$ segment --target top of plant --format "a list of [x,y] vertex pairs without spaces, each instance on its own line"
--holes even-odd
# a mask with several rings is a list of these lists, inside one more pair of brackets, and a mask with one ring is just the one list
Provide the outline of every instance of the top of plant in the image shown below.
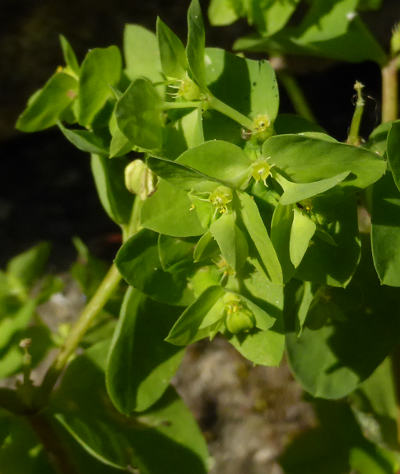
[[[255,60],[207,46],[199,0],[193,0],[188,10],[188,34],[186,46],[160,18],[155,34],[137,25],[125,26],[123,56],[115,46],[90,50],[80,65],[65,37],[61,39],[65,63],[31,99],[16,125],[22,131],[33,132],[56,125],[76,147],[91,154],[91,164],[99,196],[108,215],[123,229],[123,244],[116,257],[118,271],[132,288],[128,290],[106,364],[107,390],[116,408],[124,414],[148,409],[166,390],[177,364],[176,346],[182,346],[221,334],[243,355],[256,364],[279,365],[286,347],[293,372],[306,390],[317,397],[340,398],[350,393],[380,365],[397,340],[398,320],[389,316],[400,307],[399,295],[381,284],[400,286],[399,224],[391,211],[400,205],[399,122],[379,127],[361,147],[358,133],[364,101],[358,101],[348,143],[340,143],[313,123],[296,116],[279,114],[279,92],[274,70],[267,60]],[[276,2],[213,0],[208,13],[213,24],[227,24],[243,16],[256,26],[257,35],[237,41],[234,49],[282,54],[309,54],[350,61],[372,60],[383,67],[398,53],[395,39],[392,45],[392,56],[384,52],[358,16],[358,10],[377,6],[373,0],[309,1],[304,18],[296,25],[288,22],[301,2],[294,0]],[[120,375],[126,372],[123,356],[147,350],[138,335],[153,331],[159,345],[123,384]],[[372,258],[366,236],[359,233],[357,212],[372,212]],[[166,319],[152,326],[150,320],[165,311]],[[168,364],[157,358],[161,347]],[[142,327],[136,322],[148,317]],[[126,336],[135,333],[135,343]],[[354,340],[361,341],[354,352]]]

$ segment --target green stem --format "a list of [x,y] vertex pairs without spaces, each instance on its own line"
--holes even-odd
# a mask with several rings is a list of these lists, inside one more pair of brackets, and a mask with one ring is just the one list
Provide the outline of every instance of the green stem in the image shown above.
[[129,223],[121,226],[123,237],[123,241],[124,243],[132,236],[140,230],[140,212],[142,207],[143,201],[137,195],[135,198]]
[[288,95],[297,114],[312,122],[317,123],[317,121],[311,109],[303,92],[294,76],[283,70],[278,70],[277,73],[278,77],[285,88]]
[[359,146],[361,142],[359,134],[360,127],[365,105],[365,102],[362,95],[362,88],[365,86],[358,81],[356,81],[354,87],[357,93],[357,100],[356,105],[353,116],[347,141],[347,145],[348,144],[356,146]]
[[197,108],[201,106],[203,102],[199,101],[187,101],[183,102],[164,102],[162,108],[165,110],[177,109],[188,108]]
[[382,81],[382,123],[394,120],[396,120],[398,116],[398,58],[393,58],[381,69]]
[[51,392],[59,377],[70,358],[77,348],[82,338],[104,306],[116,288],[121,279],[121,275],[115,265],[113,264],[95,293],[83,310],[80,317],[72,329],[58,355],[49,369],[46,374],[39,391],[39,398],[38,402],[40,407],[44,406]]
[[231,107],[210,94],[207,97],[207,102],[209,107],[225,115],[238,123],[248,130],[253,130],[254,126],[253,121],[246,116]]

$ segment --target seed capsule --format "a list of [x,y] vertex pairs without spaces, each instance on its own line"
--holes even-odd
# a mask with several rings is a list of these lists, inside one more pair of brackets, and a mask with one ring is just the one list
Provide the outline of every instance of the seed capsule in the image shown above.
[[238,295],[231,294],[227,294],[224,298],[225,304],[225,325],[228,331],[233,334],[237,334],[243,332],[247,332],[254,328],[256,323],[254,315],[244,304]]
[[125,169],[125,184],[127,189],[133,194],[137,194],[141,200],[144,200],[155,192],[156,188],[156,176],[147,166],[142,160],[138,159],[131,162]]

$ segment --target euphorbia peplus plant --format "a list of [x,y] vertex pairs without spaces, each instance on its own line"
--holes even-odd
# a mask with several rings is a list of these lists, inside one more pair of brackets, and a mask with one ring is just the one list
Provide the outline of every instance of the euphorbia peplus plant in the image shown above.
[[[80,65],[66,38],[61,38],[65,63],[33,97],[16,124],[21,131],[32,132],[55,126],[79,149],[91,154],[92,170],[99,197],[109,217],[122,228],[123,244],[104,279],[93,285],[83,264],[74,270],[89,299],[78,321],[63,339],[56,358],[37,387],[30,382],[31,353],[39,343],[36,333],[25,335],[25,355],[9,375],[22,369],[24,379],[15,390],[0,389],[2,423],[0,458],[2,474],[20,472],[110,473],[119,470],[152,474],[208,473],[209,460],[205,443],[195,421],[169,383],[182,360],[184,347],[201,339],[222,336],[252,363],[278,367],[285,351],[293,374],[315,401],[322,425],[292,443],[281,460],[287,473],[396,472],[399,466],[395,372],[400,325],[400,281],[400,124],[397,119],[398,30],[394,31],[391,54],[385,53],[357,15],[357,8],[373,8],[377,2],[365,0],[311,0],[305,16],[297,26],[285,26],[301,2],[292,0],[276,2],[213,0],[208,13],[213,24],[227,24],[244,15],[257,27],[258,36],[237,41],[235,49],[267,52],[271,55],[308,54],[349,61],[375,60],[383,72],[383,122],[365,142],[358,137],[364,104],[361,84],[356,85],[358,99],[346,145],[337,141],[316,124],[298,115],[278,115],[279,97],[275,73],[268,60],[254,60],[216,48],[207,48],[199,0],[193,0],[188,10],[188,39],[186,45],[158,18],[156,35],[138,25],[126,25],[124,37],[124,62],[117,47],[92,49]],[[286,70],[278,72],[299,113],[310,119],[312,115],[296,83]],[[95,277],[103,272],[79,241],[77,246]],[[22,443],[28,456],[14,456]],[[93,329],[98,321],[103,323],[99,332]],[[41,448],[50,452],[51,465]],[[33,268],[40,258],[27,261]],[[28,326],[30,315],[21,324]],[[13,270],[6,274],[13,281]]]

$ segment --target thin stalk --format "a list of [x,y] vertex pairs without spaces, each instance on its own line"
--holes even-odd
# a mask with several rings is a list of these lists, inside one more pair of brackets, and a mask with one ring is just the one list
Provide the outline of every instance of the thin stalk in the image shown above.
[[254,127],[253,121],[246,116],[231,107],[210,94],[207,97],[207,102],[209,107],[225,115],[235,121],[241,125],[245,128],[251,131]]
[[297,114],[312,122],[317,123],[317,121],[310,107],[306,98],[295,77],[287,72],[283,70],[277,70],[277,74],[287,93],[290,99]]
[[162,108],[165,110],[177,109],[188,108],[197,108],[201,106],[203,102],[199,101],[187,101],[183,102],[164,102]]
[[116,288],[121,279],[121,275],[115,265],[113,264],[95,293],[83,310],[80,317],[73,327],[59,353],[47,372],[40,388],[39,393],[39,407],[41,407],[46,403],[47,399],[56,383],[59,377],[70,358],[77,348],[81,340]]
[[354,89],[356,90],[357,94],[357,100],[352,120],[349,133],[347,140],[347,144],[358,146],[360,145],[361,141],[359,134],[360,127],[364,110],[365,104],[364,99],[362,95],[362,90],[364,86],[360,81],[356,81],[354,85]]
[[381,70],[382,80],[382,123],[394,120],[396,120],[398,116],[398,58],[396,57],[388,62]]

